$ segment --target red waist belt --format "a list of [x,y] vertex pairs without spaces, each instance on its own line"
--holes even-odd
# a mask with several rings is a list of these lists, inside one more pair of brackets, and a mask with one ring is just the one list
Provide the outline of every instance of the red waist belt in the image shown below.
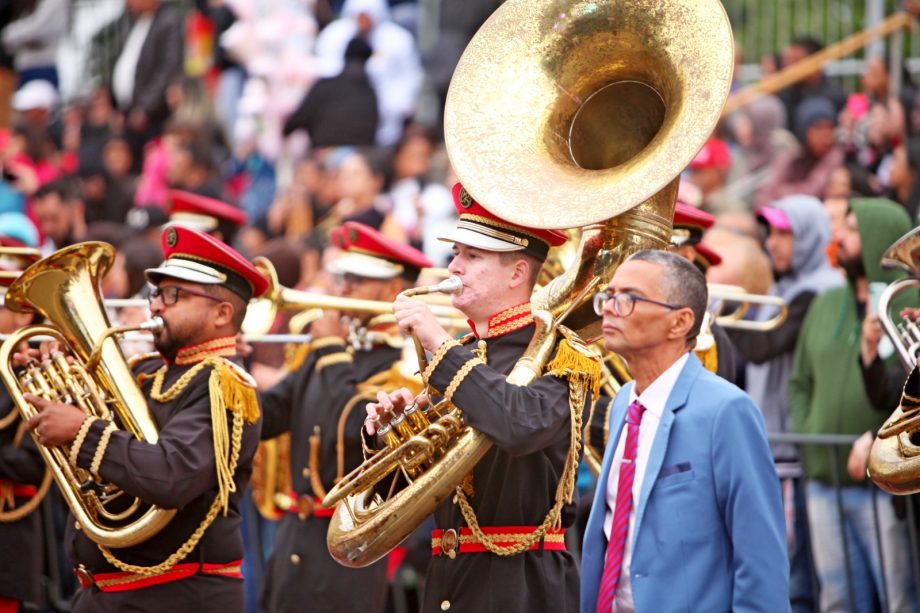
[[14,497],[31,498],[37,494],[37,486],[22,484],[5,479],[0,479],[0,494],[7,492],[11,492]]
[[103,592],[117,592],[134,590],[184,579],[198,574],[217,575],[242,580],[243,576],[241,571],[242,559],[237,561],[221,564],[203,564],[193,563],[177,564],[164,573],[152,576],[146,576],[128,572],[92,573],[81,565],[73,570],[79,581],[82,588],[96,587]]
[[[455,529],[439,530],[432,531],[432,556],[438,556],[444,554],[454,559],[456,554],[477,553],[488,552],[484,544],[466,527],[462,527],[458,534]],[[491,527],[481,527],[482,532],[491,538],[492,544],[506,547],[518,544],[528,538],[538,529],[534,526],[495,526]],[[566,550],[564,539],[565,529],[547,531],[543,538],[538,540],[531,545],[527,550]]]
[[287,511],[298,515],[299,519],[304,520],[309,517],[320,517],[325,518],[332,517],[334,513],[334,507],[323,507],[321,498],[305,495],[300,495],[293,491],[290,494],[291,502]]

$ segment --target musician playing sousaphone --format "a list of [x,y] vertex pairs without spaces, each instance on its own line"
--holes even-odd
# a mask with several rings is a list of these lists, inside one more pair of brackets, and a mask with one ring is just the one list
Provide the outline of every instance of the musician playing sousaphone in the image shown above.
[[[438,322],[424,302],[406,297],[397,298],[393,309],[402,332],[415,335],[425,350],[433,355],[424,374],[431,388],[462,410],[464,422],[485,435],[494,445],[459,486],[455,497],[444,502],[435,513],[436,530],[432,534],[432,560],[427,574],[422,610],[499,611],[504,613],[578,610],[578,573],[575,558],[566,550],[565,531],[576,520],[571,485],[559,483],[565,465],[579,459],[570,442],[572,411],[584,408],[570,406],[568,381],[562,372],[584,372],[598,366],[566,340],[559,343],[544,375],[527,386],[516,386],[504,380],[536,333],[530,300],[537,275],[550,247],[562,244],[567,238],[562,232],[530,228],[505,221],[482,207],[457,183],[452,192],[459,219],[454,230],[439,239],[454,243],[454,257],[447,270],[461,279],[464,285],[451,302],[469,318],[474,333],[457,342]],[[413,402],[427,406],[427,399],[402,388],[389,394],[380,392],[377,402],[368,406],[367,432],[372,433]]]
[[[5,388],[0,387],[0,548],[9,553],[0,559],[0,612],[18,611],[23,603],[41,604],[41,582],[43,559],[43,546],[40,514],[35,510],[50,482],[42,487],[45,465],[34,442],[25,430],[25,423],[19,418],[16,408]],[[7,286],[16,279],[21,271],[40,258],[38,250],[27,248],[13,239],[0,235],[0,296],[5,294]],[[32,322],[33,314],[16,312],[0,306],[0,334],[8,334]]]
[[[215,611],[222,613],[243,610],[243,585],[240,567],[243,550],[238,507],[251,471],[251,461],[258,442],[259,405],[251,378],[231,361],[236,353],[236,338],[250,298],[266,291],[267,281],[256,268],[235,251],[202,232],[174,225],[163,231],[162,245],[166,260],[158,267],[145,271],[152,285],[149,309],[166,323],[153,339],[158,352],[135,361],[132,369],[160,432],[156,444],[140,440],[111,422],[89,416],[70,404],[53,403],[27,393],[26,398],[40,411],[27,425],[40,444],[47,446],[70,445],[69,462],[149,504],[177,511],[165,528],[138,545],[107,548],[89,539],[85,531],[69,521],[65,539],[81,585],[74,598],[72,610]],[[20,364],[27,358],[19,353]]]
[[[367,403],[375,398],[378,389],[393,389],[406,384],[398,367],[404,341],[392,316],[352,313],[345,319],[340,311],[328,310],[308,328],[313,338],[299,367],[261,396],[264,415],[262,438],[267,440],[289,431],[291,435],[290,465],[293,489],[286,513],[281,520],[272,556],[268,562],[260,604],[266,611],[360,611],[367,613],[383,611],[386,601],[387,581],[385,560],[358,570],[341,566],[330,557],[326,547],[326,536],[333,509],[321,505],[327,490],[362,462],[361,428]],[[367,225],[348,221],[331,233],[330,241],[344,252],[331,264],[340,281],[339,295],[343,298],[391,302],[402,291],[415,285],[421,269],[433,265],[422,252],[386,237]]]

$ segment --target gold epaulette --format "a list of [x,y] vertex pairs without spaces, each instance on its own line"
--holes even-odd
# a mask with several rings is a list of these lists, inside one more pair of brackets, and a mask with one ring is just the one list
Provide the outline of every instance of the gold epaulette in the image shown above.
[[578,379],[589,384],[595,399],[598,395],[601,378],[601,356],[595,348],[587,346],[573,331],[563,326],[559,326],[558,331],[563,337],[559,343],[553,360],[547,365],[546,372],[557,377],[565,377],[569,379]]
[[257,384],[253,377],[239,365],[225,358],[215,358],[212,362],[213,369],[211,375],[212,404],[215,400],[214,395],[219,385],[219,392],[223,406],[231,412],[240,412],[247,423],[255,423],[259,417],[259,407],[256,390]]

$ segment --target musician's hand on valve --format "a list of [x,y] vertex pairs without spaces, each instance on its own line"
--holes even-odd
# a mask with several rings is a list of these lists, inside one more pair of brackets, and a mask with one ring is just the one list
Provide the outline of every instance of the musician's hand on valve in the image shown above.
[[402,333],[406,335],[415,335],[425,350],[431,352],[435,352],[439,346],[452,338],[438,322],[428,305],[419,300],[404,296],[399,296],[394,303],[394,315]]
[[367,417],[365,421],[365,427],[369,435],[375,434],[379,426],[387,423],[398,414],[403,412],[407,406],[413,403],[415,399],[410,391],[406,388],[401,388],[389,393],[382,390],[377,392],[377,401],[366,404]]
[[882,327],[879,319],[877,315],[870,313],[865,316],[863,324],[861,347],[860,350],[862,363],[866,368],[878,357],[878,349],[883,333]]
[[41,444],[47,446],[58,446],[71,443],[88,415],[74,406],[50,401],[28,393],[23,397],[38,410],[38,414],[29,419],[27,425],[28,429],[35,434]]
[[910,320],[916,322],[920,319],[920,308],[907,307],[901,310],[899,314],[901,318],[909,319]]

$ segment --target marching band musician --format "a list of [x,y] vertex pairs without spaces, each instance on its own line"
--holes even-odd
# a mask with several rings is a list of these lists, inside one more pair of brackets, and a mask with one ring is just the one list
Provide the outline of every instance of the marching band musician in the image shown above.
[[169,218],[168,225],[177,224],[207,233],[228,245],[232,245],[239,229],[247,224],[248,220],[247,213],[238,207],[214,198],[182,190],[172,189],[168,191],[169,201]]
[[[402,384],[394,366],[400,359],[403,340],[392,318],[355,314],[349,326],[337,311],[328,310],[309,327],[313,339],[302,365],[261,396],[264,414],[262,439],[270,439],[290,430],[292,435],[290,456],[293,488],[289,512],[282,518],[272,555],[267,564],[261,603],[266,611],[360,611],[371,613],[384,610],[387,589],[386,564],[384,560],[364,569],[348,569],[335,562],[327,552],[326,535],[333,509],[323,507],[321,501],[336,480],[362,463],[361,426],[366,414],[365,407],[377,388],[391,389]],[[433,265],[419,250],[387,238],[367,225],[348,221],[332,233],[330,241],[345,252],[332,264],[335,272],[341,275],[341,297],[392,302],[398,293],[414,285],[422,268]]]
[[[530,300],[535,280],[550,247],[566,242],[562,232],[529,228],[505,221],[484,208],[458,183],[452,191],[459,218],[455,230],[440,239],[454,243],[454,257],[447,270],[463,279],[463,288],[451,300],[469,319],[474,333],[458,343],[442,328],[424,302],[400,296],[393,306],[402,332],[415,335],[427,352],[434,353],[427,368],[429,385],[462,410],[464,422],[484,434],[494,445],[457,488],[455,496],[441,505],[434,514],[437,528],[432,535],[432,558],[425,583],[422,611],[575,612],[578,607],[579,581],[576,561],[566,549],[563,532],[575,521],[575,505],[569,489],[559,485],[567,463],[578,461],[570,441],[571,415],[584,409],[570,405],[569,390],[571,383],[557,367],[565,356],[573,366],[571,372],[588,372],[591,359],[574,350],[568,339],[559,342],[543,376],[522,387],[505,381],[536,331]],[[409,389],[378,395],[378,401],[368,406],[367,432],[374,435],[377,420],[385,421],[414,401]]]
[[[45,471],[44,462],[33,440],[25,431],[25,424],[15,416],[17,410],[5,388],[0,388],[0,425],[0,462],[0,548],[9,553],[0,560],[0,613],[19,611],[22,602],[41,604],[41,583],[43,548],[40,515],[29,503],[38,495]],[[15,240],[0,236],[0,295],[5,294],[6,287],[16,279],[21,271],[40,258],[39,250],[26,250]],[[9,334],[32,322],[33,314],[18,313],[0,306],[0,333]]]
[[71,444],[71,462],[145,502],[178,511],[164,529],[138,545],[110,550],[91,541],[77,525],[68,525],[66,540],[82,588],[74,596],[73,611],[243,611],[243,588],[239,562],[243,552],[238,505],[251,470],[251,461],[258,442],[259,416],[258,400],[251,378],[230,360],[236,353],[236,338],[250,298],[266,291],[268,281],[237,252],[204,233],[174,225],[163,230],[162,244],[166,260],[158,267],[145,271],[151,284],[150,311],[164,320],[166,326],[154,336],[157,352],[133,362],[136,378],[159,430],[159,440],[153,445],[71,406],[29,395],[25,396],[40,412],[27,425],[40,444],[48,446]]

